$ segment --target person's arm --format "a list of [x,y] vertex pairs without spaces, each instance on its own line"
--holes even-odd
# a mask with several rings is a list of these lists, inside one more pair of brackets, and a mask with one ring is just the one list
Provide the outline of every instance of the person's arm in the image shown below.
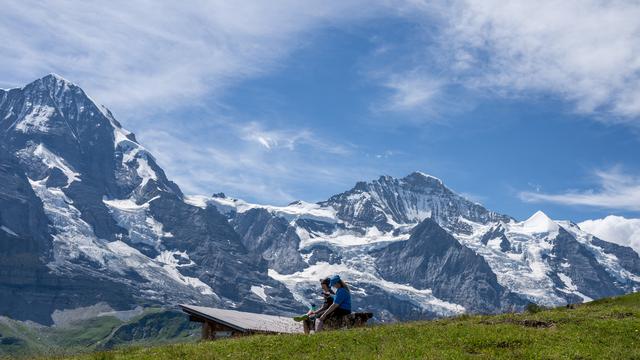
[[328,315],[332,312],[337,308],[339,307],[339,304],[338,304],[334,302],[322,315],[320,318],[320,320],[324,321]]
[[345,301],[345,295],[346,297],[345,290],[341,288],[336,291],[336,295],[333,299],[333,304],[325,311],[321,317],[321,320],[323,320],[337,308]]
[[331,296],[329,295],[328,294],[321,308],[314,312],[317,314],[325,311],[333,304],[333,300]]

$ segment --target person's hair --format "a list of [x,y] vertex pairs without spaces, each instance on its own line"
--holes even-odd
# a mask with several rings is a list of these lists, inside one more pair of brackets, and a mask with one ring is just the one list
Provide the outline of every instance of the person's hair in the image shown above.
[[330,285],[330,280],[329,278],[325,278],[320,280],[321,286],[324,285],[326,285],[330,294],[335,294],[335,293]]
[[345,290],[350,291],[349,287],[346,282],[342,281],[344,280],[339,280],[338,282]]

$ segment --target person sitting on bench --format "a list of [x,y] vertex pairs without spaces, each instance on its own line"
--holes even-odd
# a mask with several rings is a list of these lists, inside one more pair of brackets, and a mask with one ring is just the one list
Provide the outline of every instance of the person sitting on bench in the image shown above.
[[330,278],[325,278],[320,280],[324,302],[321,308],[316,310],[311,310],[306,314],[302,316],[293,317],[295,321],[302,321],[303,325],[304,333],[309,334],[311,330],[315,330],[315,323],[316,319],[320,317],[333,303],[333,297],[334,293],[330,287]]
[[348,315],[351,313],[351,296],[350,291],[346,283],[341,279],[339,275],[335,275],[330,278],[330,287],[335,287],[337,290],[333,299],[333,303],[316,321],[316,332],[322,331],[324,322],[330,317],[340,317]]

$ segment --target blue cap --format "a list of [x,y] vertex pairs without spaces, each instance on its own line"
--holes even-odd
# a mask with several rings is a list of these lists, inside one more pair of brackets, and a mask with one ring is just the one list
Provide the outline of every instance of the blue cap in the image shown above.
[[340,276],[339,275],[335,275],[330,278],[330,286],[332,286],[332,287],[341,280]]

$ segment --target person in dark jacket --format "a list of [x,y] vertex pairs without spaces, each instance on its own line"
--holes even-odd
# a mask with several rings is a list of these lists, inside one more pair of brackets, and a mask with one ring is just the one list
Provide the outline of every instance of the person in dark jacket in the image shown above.
[[303,320],[303,326],[305,334],[309,334],[311,329],[315,329],[315,323],[316,319],[322,315],[333,303],[333,292],[330,286],[330,278],[320,279],[322,290],[322,295],[324,302],[321,308],[314,311],[310,311],[307,318]]

